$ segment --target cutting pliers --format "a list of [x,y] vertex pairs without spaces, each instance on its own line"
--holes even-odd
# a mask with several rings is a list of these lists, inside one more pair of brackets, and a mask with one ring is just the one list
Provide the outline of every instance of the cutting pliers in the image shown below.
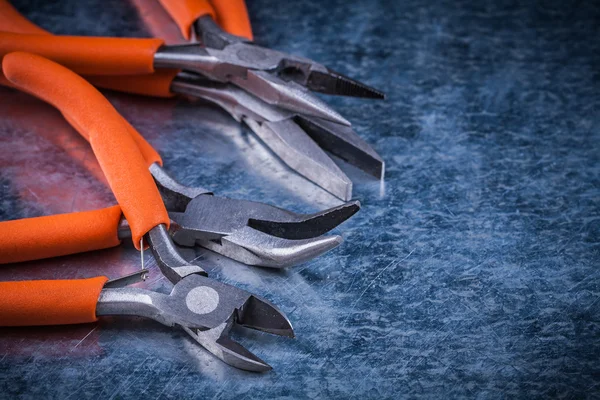
[[[160,0],[164,7],[177,23],[186,38],[201,42],[187,45],[167,46],[161,39],[131,39],[1,35],[0,41],[0,55],[17,50],[31,51],[54,60],[82,74],[90,76],[90,81],[99,86],[134,93],[157,96],[184,94],[202,98],[220,105],[238,120],[244,122],[290,167],[341,199],[348,200],[352,197],[352,182],[321,149],[321,147],[379,178],[383,177],[384,163],[380,156],[352,130],[349,122],[312,94],[308,89],[324,93],[376,98],[384,97],[380,92],[343,76],[314,61],[260,47],[249,41],[251,34],[243,1],[186,1]],[[247,37],[233,35],[222,30],[214,20],[238,21],[228,25],[232,31]],[[8,30],[39,34],[41,29],[14,29],[7,25]],[[5,21],[13,18],[4,6]],[[218,18],[230,14],[236,18]]]
[[[156,154],[137,132],[124,120],[101,94],[82,78],[62,66],[36,55],[19,52],[4,56],[0,83],[29,93],[54,105],[74,128],[89,141],[119,205],[100,210],[4,222],[0,223],[0,227],[5,234],[0,238],[0,263],[29,260],[114,246],[120,244],[119,230],[131,233],[135,247],[143,246],[142,237],[147,238],[161,271],[175,285],[169,296],[142,289],[121,287],[131,282],[132,276],[108,282],[106,276],[86,280],[10,282],[0,283],[0,326],[78,323],[90,322],[103,315],[135,315],[150,318],[169,326],[180,326],[204,347],[224,361],[239,368],[257,371],[269,369],[268,365],[228,337],[229,330],[236,324],[285,336],[293,336],[293,329],[284,314],[266,300],[240,289],[211,280],[200,266],[188,263],[178,253],[168,232],[170,220],[164,201],[147,166],[150,159],[155,170],[162,171]],[[176,195],[170,199],[182,199],[175,182],[170,180],[170,188]],[[188,203],[185,210],[195,199],[212,197],[201,193]],[[213,207],[208,213],[219,213]],[[128,223],[123,225],[122,213]],[[228,235],[220,231],[221,238]],[[236,218],[233,223],[240,225]]]

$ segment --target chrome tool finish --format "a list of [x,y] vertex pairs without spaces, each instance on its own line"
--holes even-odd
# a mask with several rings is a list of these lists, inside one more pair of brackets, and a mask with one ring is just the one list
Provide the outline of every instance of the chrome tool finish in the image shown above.
[[191,199],[203,194],[213,194],[209,191],[200,187],[190,187],[182,185],[167,174],[159,164],[154,163],[148,168],[156,183],[166,208],[173,211],[183,211]]
[[[346,125],[351,125],[348,121],[318,98],[312,95],[308,90],[294,82],[286,82],[276,76],[267,73],[262,69],[271,69],[273,62],[277,62],[277,56],[273,54],[247,55],[246,44],[242,43],[235,43],[222,50],[201,47],[193,44],[160,47],[154,55],[154,68],[179,68],[199,73],[213,80],[220,82],[230,82],[244,89],[260,98],[267,103],[300,113],[324,118]],[[260,65],[255,65],[256,61],[260,61]]]
[[311,94],[310,90],[331,94],[372,98],[384,98],[383,93],[357,81],[351,79],[307,58],[292,55],[259,46],[245,39],[223,32],[210,16],[203,16],[193,24],[195,36],[203,45],[192,44],[165,46],[158,49],[154,57],[154,67],[159,68],[177,68],[199,73],[215,81],[233,83],[256,96],[266,103],[304,115],[318,117],[344,125],[351,126],[347,120],[317,97]]
[[287,337],[294,337],[293,328],[285,315],[275,306],[266,300],[241,289],[221,283],[197,274],[192,274],[178,281],[169,295],[138,288],[103,288],[97,303],[96,316],[129,315],[149,318],[167,326],[179,326],[203,347],[228,364],[241,369],[259,372],[270,370],[270,366],[238,343],[229,338],[228,333],[235,324],[249,328]]
[[298,124],[291,119],[274,122],[259,122],[248,118],[243,120],[263,142],[268,144],[270,149],[290,167],[316,184],[344,201],[349,201],[352,197],[353,183],[346,175],[318,145],[313,139],[306,134]]
[[238,58],[255,63],[252,69],[261,69],[277,76],[284,81],[288,82],[292,81],[311,90],[328,94],[359,97],[378,99],[386,98],[382,92],[334,71],[321,64],[306,58],[288,54],[259,46],[245,38],[232,35],[225,32],[217,25],[211,17],[206,16],[198,19],[193,25],[193,31],[195,38],[207,48],[225,50],[229,45],[240,44],[245,45]]
[[322,149],[326,150],[378,178],[383,179],[385,164],[379,155],[350,127],[315,117],[298,114],[276,107],[264,102],[255,96],[230,84],[214,83],[196,74],[183,72],[174,79],[171,88],[172,92],[201,98],[219,105],[239,121],[245,122],[262,141],[284,162],[291,168],[308,179],[345,201],[352,199],[352,182]]
[[[181,246],[193,246],[197,244],[246,264],[276,268],[281,268],[299,264],[315,257],[339,245],[342,241],[341,236],[321,236],[347,219],[360,209],[360,203],[356,201],[313,214],[299,214],[262,203],[209,196],[198,196],[190,202],[184,213],[169,213],[173,221],[172,236],[174,241]],[[213,212],[218,206],[219,212]]]
[[155,67],[184,69],[172,82],[171,92],[199,97],[220,105],[238,120],[247,124],[275,154],[291,168],[344,201],[350,200],[352,196],[352,182],[319,147],[324,149],[382,180],[384,173],[384,163],[380,156],[351,129],[351,123],[310,92],[315,91],[323,93],[379,99],[385,98],[384,93],[345,76],[309,59],[258,46],[247,39],[229,34],[223,31],[210,16],[202,16],[192,24],[192,40],[200,43],[161,47],[155,54]]
[[158,164],[153,164],[150,169],[166,204],[176,205],[174,209],[167,206],[172,223],[169,232],[163,224],[152,229],[147,236],[152,251],[163,273],[174,282],[191,273],[204,273],[200,267],[187,263],[179,254],[171,239],[180,246],[192,247],[199,245],[248,265],[282,268],[300,264],[331,250],[343,241],[339,235],[322,236],[355,214],[361,208],[358,201],[350,202],[313,214],[299,214],[264,203],[213,196],[210,192],[202,188],[190,188],[178,183]]
[[150,230],[146,236],[153,255],[161,271],[171,282],[175,283],[189,275],[194,274],[208,275],[200,266],[189,263],[181,256],[173,243],[168,231],[165,225],[160,224]]

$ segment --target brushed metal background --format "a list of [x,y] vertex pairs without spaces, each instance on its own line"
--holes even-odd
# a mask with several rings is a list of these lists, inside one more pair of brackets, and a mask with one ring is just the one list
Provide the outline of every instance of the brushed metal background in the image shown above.
[[[248,0],[257,42],[314,59],[386,91],[389,97],[384,103],[338,98],[328,99],[385,158],[388,170],[383,185],[353,168],[342,165],[355,182],[355,196],[364,206],[358,214],[335,231],[346,238],[341,247],[310,263],[281,272],[246,267],[208,252],[188,253],[219,279],[265,296],[287,313],[298,336],[294,341],[253,332],[236,332],[235,337],[275,368],[263,376],[235,370],[212,357],[179,331],[137,318],[104,318],[97,324],[57,327],[0,329],[0,398],[309,398],[486,397],[595,397],[600,379],[600,271],[600,84],[599,9],[597,3],[483,1],[425,2],[415,1],[306,1]],[[184,184],[205,186],[220,195],[264,201],[299,211],[311,211],[338,204],[338,200],[289,170],[249,131],[214,106],[182,100],[151,99],[106,92],[111,102],[162,154],[167,170]],[[0,88],[0,220],[98,208],[115,203],[90,149],[53,108],[23,94]],[[140,36],[163,35],[173,44],[181,38],[165,14],[154,14],[153,26],[144,23],[141,14],[157,12],[154,1],[12,0],[18,9],[50,32],[66,34]],[[1,280],[90,277],[99,273],[114,277],[139,269],[139,254],[126,244],[119,248],[0,268]],[[152,278],[139,286],[166,292],[171,288],[148,257]]]

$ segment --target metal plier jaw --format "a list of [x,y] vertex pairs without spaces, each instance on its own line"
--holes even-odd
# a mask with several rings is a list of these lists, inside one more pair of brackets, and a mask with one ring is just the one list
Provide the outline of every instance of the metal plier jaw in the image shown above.
[[287,337],[294,337],[293,329],[287,317],[275,306],[268,301],[239,288],[219,282],[198,274],[190,274],[177,281],[169,295],[138,288],[103,288],[97,303],[96,316],[121,315],[131,315],[149,318],[167,326],[179,326],[207,350],[226,363],[240,369],[259,372],[271,369],[269,365],[229,337],[228,333],[235,324],[249,328]]
[[[226,363],[240,369],[259,372],[270,370],[270,366],[265,362],[228,336],[233,326],[237,325],[282,336],[294,337],[294,332],[291,324],[285,315],[275,306],[265,299],[241,289],[208,278],[206,272],[199,266],[188,262],[181,257],[165,225],[159,224],[148,232],[145,237],[161,272],[174,286],[169,295],[138,288],[122,287],[146,278],[147,269],[125,277],[107,282],[99,297],[96,307],[96,316],[127,315],[149,318],[167,326],[179,326],[204,348]],[[184,193],[193,194],[203,190],[188,188]],[[126,232],[127,228],[124,223],[121,231]]]
[[149,232],[148,239],[157,260],[165,269],[164,274],[175,274],[174,279],[196,268],[181,258],[178,252],[170,242],[171,237],[178,245],[191,247],[199,245],[240,262],[250,265],[278,268],[282,268],[299,264],[318,256],[340,244],[343,240],[339,235],[322,236],[353,215],[360,209],[360,203],[355,201],[312,214],[299,214],[263,203],[218,197],[201,188],[189,188],[174,181],[157,163],[149,167],[164,200],[172,222],[170,234],[163,228],[158,227]]
[[198,19],[194,25],[194,30],[203,47],[193,44],[174,46],[164,46],[156,51],[154,62],[155,68],[177,68],[199,73],[215,81],[232,83],[253,94],[269,104],[306,115],[323,118],[344,125],[351,126],[348,121],[318,98],[311,94],[309,90],[330,94],[375,98],[385,98],[382,93],[361,83],[330,70],[326,67],[309,59],[258,46],[248,40],[225,33],[221,29],[209,15]]
[[287,82],[292,81],[313,91],[329,94],[378,99],[382,99],[386,96],[381,92],[362,83],[342,75],[315,61],[307,58],[289,54],[259,46],[243,37],[232,35],[222,30],[216,22],[209,15],[198,19],[194,22],[192,30],[197,41],[207,48],[224,50],[237,43],[238,49],[231,48],[230,53],[237,52],[236,57],[241,61],[250,63],[250,68],[267,71]]
[[244,122],[279,157],[293,169],[346,202],[352,198],[352,182],[327,154],[320,149],[324,149],[379,179],[383,179],[385,164],[377,152],[350,127],[320,118],[300,114],[268,104],[257,97],[231,84],[215,83],[197,74],[182,71],[173,81],[170,89],[174,92],[203,99],[218,105],[240,122]]

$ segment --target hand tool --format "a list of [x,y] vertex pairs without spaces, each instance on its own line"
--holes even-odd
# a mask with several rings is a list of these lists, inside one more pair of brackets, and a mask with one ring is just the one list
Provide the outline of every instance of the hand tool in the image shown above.
[[[245,55],[249,50],[229,46],[222,50],[190,45],[168,46],[160,39],[107,38],[91,37],[28,35],[19,36],[8,35],[3,41],[3,53],[25,50],[42,55],[85,75],[144,75],[154,73],[156,69],[184,69],[199,73],[215,81],[234,83],[268,103],[282,107],[298,113],[319,117],[346,125],[351,124],[316,97],[312,96],[299,84],[292,81],[286,82],[265,72],[277,67],[283,56],[270,56],[277,59],[258,64],[254,60],[259,56]],[[243,47],[248,45],[240,43]]]
[[[379,178],[383,178],[384,163],[379,155],[349,127],[301,112],[293,112],[280,107],[276,107],[230,84],[219,85],[211,84],[197,74],[175,70],[160,70],[154,74],[134,76],[96,76],[88,78],[97,86],[152,96],[169,96],[173,94],[182,94],[200,97],[223,107],[238,120],[246,123],[276,155],[294,170],[338,197],[347,201],[352,197],[352,182],[320,148],[326,150]],[[21,49],[36,52],[58,61],[82,73],[90,72],[107,75],[96,69],[90,70],[91,65],[82,65],[81,57],[88,56],[74,48],[82,42],[63,42],[72,47],[70,51],[57,50],[50,52],[42,50],[43,44],[34,45],[35,39],[31,38],[27,43],[17,44],[18,39],[7,37],[5,41],[0,40],[2,51]],[[210,16],[175,18],[182,27],[181,21],[199,20],[194,26],[212,40],[243,44],[254,50],[259,47],[219,30]],[[19,32],[40,33],[40,29],[27,28],[28,21],[22,24],[14,17],[15,11],[5,11],[6,7],[0,8],[0,28]],[[234,14],[237,21],[247,21],[241,26],[250,26],[242,1],[236,0],[233,5],[240,3],[242,7],[231,6],[226,16]],[[190,15],[195,15],[205,9],[200,4],[194,12],[187,10]],[[239,29],[248,36],[249,29]],[[188,1],[186,7],[199,2]],[[203,49],[196,44],[187,47]],[[69,58],[77,56],[77,61]],[[170,2],[163,1],[163,5]]]
[[17,47],[6,47],[5,52],[20,50],[21,46],[66,65],[73,66],[78,73],[89,75],[137,75],[152,74],[158,69],[182,69],[199,73],[215,81],[232,83],[255,95],[265,102],[302,114],[319,117],[350,126],[348,121],[310,93],[308,89],[324,93],[359,97],[384,98],[383,94],[365,85],[330,70],[326,67],[311,60],[260,47],[243,38],[231,35],[221,30],[211,17],[207,15],[198,19],[193,26],[203,44],[167,45],[160,39],[72,37],[66,36],[58,38],[44,37],[23,37]]
[[[168,326],[179,326],[200,344],[225,362],[236,367],[253,371],[266,371],[271,367],[227,336],[234,324],[280,335],[293,337],[293,329],[284,314],[268,301],[243,290],[207,278],[201,267],[185,263],[175,250],[175,254],[184,263],[173,266],[167,262],[158,262],[161,271],[174,285],[170,296],[143,289],[121,287],[131,282],[131,276],[111,281],[102,276],[80,280],[0,282],[0,326],[11,326],[84,323],[95,321],[99,315],[132,315],[150,318]],[[4,222],[3,227],[11,227],[1,239],[5,247],[10,249],[19,244],[19,235],[31,230],[34,236],[47,238],[34,244],[43,253],[52,252],[53,243],[62,248],[105,240],[107,246],[119,241],[113,229],[104,229],[113,225],[128,208],[127,218],[132,220],[131,233],[144,232],[145,224],[154,223],[144,212],[130,211],[134,207],[123,188],[129,188],[145,206],[139,208],[159,212],[158,219],[167,214],[159,194],[145,165],[145,161],[131,132],[124,120],[100,93],[79,76],[59,65],[36,55],[21,52],[7,55],[2,62],[2,82],[34,95],[56,106],[70,123],[89,140],[116,198],[123,200],[125,205],[95,211]],[[169,222],[158,220],[163,229],[150,228],[147,234],[152,248],[159,247],[174,249],[169,237],[163,227]],[[113,172],[127,168],[138,175],[136,182],[125,181],[133,174],[125,172],[120,177]],[[4,263],[11,253],[2,251],[0,259]],[[76,228],[72,231],[64,231],[65,226]],[[159,249],[158,254],[165,254]]]
[[311,214],[299,214],[263,203],[245,200],[218,197],[200,188],[189,188],[181,185],[170,178],[158,163],[153,163],[149,168],[161,192],[170,217],[173,222],[171,229],[173,239],[178,245],[191,247],[196,244],[246,264],[274,268],[293,266],[311,259],[337,246],[343,241],[339,235],[321,236],[355,214],[360,208],[360,202],[354,201]]
[[[207,0],[191,0],[182,2],[177,0],[159,0],[163,7],[175,21],[186,39],[198,41],[202,46],[196,44],[167,47],[158,51],[156,57],[156,67],[178,68],[201,73],[217,81],[224,82],[228,81],[238,84],[238,76],[249,81],[257,79],[256,83],[247,83],[240,86],[264,100],[262,96],[270,96],[270,86],[279,91],[281,99],[286,99],[285,90],[294,90],[296,86],[292,82],[304,88],[327,94],[381,99],[385,97],[383,93],[362,83],[335,72],[321,64],[309,59],[280,52],[259,46],[243,35],[251,29],[244,1],[240,0],[211,2]],[[240,25],[244,25],[244,29],[240,29],[242,36],[236,36],[224,31],[216,22],[217,10],[220,17],[231,13],[235,14]],[[344,123],[343,119],[336,118],[337,122]]]
[[237,325],[281,336],[294,337],[293,328],[283,313],[267,300],[240,289],[213,280],[197,274],[190,274],[174,284],[172,291],[167,295],[144,289],[129,287],[107,287],[108,278],[101,276],[85,279],[0,282],[0,326],[21,326],[74,324],[94,322],[100,316],[136,316],[149,318],[169,327],[179,326],[201,345],[221,360],[237,368],[259,372],[271,369],[269,365],[228,336],[232,326]]

